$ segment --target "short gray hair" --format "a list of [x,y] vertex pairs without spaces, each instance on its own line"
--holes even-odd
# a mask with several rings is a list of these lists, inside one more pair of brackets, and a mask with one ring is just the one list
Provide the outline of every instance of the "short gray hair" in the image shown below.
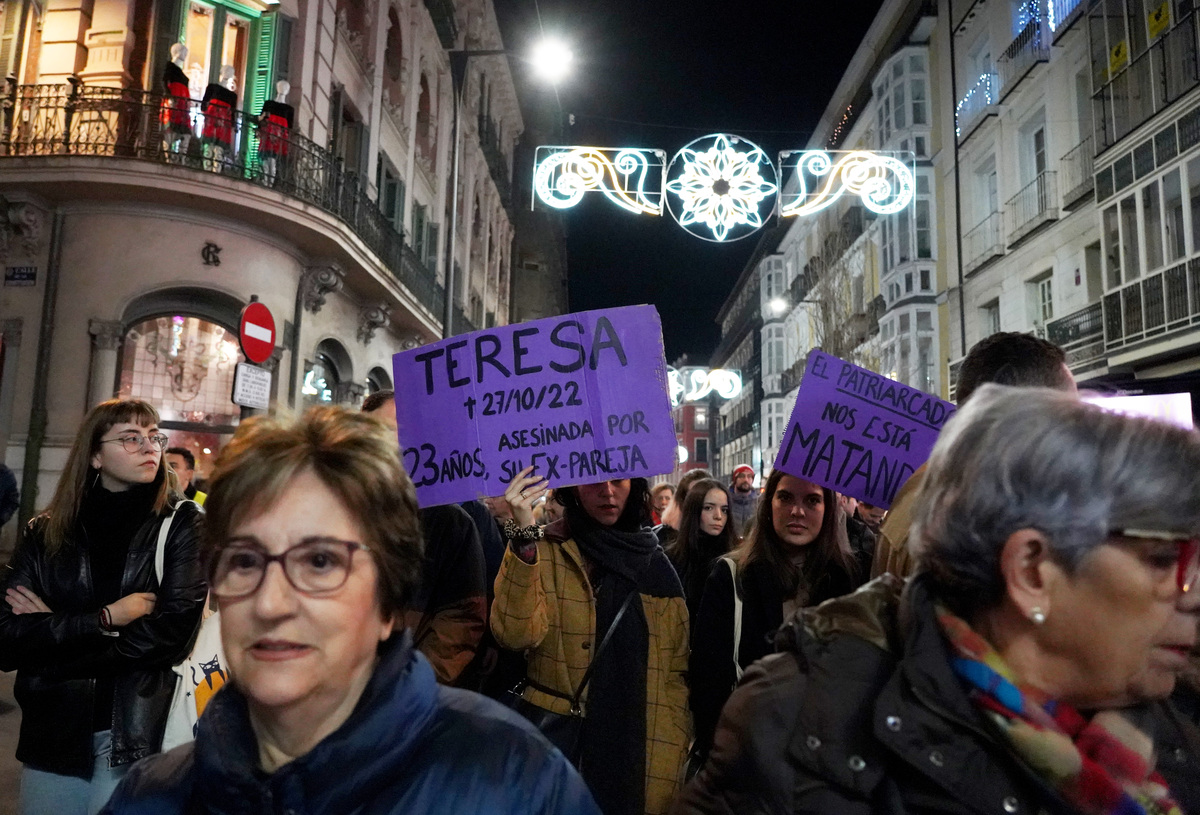
[[946,426],[932,453],[914,519],[911,539],[922,569],[929,573],[932,591],[958,613],[968,615],[999,605],[1006,589],[998,561],[1005,540],[1019,529],[1035,528],[1047,536],[1052,553],[1069,571],[1118,528],[1154,529],[1190,536],[1200,532],[1200,434],[1161,422],[1115,414],[1078,400],[1074,395],[1042,388],[1015,388],[989,384],[982,387]]

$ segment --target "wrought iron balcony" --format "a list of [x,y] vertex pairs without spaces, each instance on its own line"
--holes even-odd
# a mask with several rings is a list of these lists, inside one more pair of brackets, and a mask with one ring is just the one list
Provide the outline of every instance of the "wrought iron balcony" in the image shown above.
[[970,274],[992,259],[1004,255],[1005,247],[1001,234],[1001,213],[996,210],[963,236],[963,265],[965,274]]
[[424,0],[425,6],[429,12],[442,46],[446,51],[456,48],[458,31],[455,16],[455,9],[452,0]]
[[1063,208],[1069,210],[1092,195],[1095,186],[1094,169],[1093,137],[1088,136],[1074,148],[1063,155],[1060,161],[1063,178]]
[[[164,107],[164,96],[136,90],[87,87],[75,81],[66,85],[12,86],[4,101],[5,117],[0,124],[0,160],[34,157],[87,157],[144,161],[175,168],[181,174],[210,174],[272,189],[331,214],[353,231],[396,279],[435,315],[442,314],[443,293],[436,279],[405,242],[403,235],[381,212],[376,202],[370,199],[356,174],[345,169],[340,158],[298,133],[264,133],[256,116],[234,110],[221,124],[231,130],[232,148],[220,153],[202,145],[201,135],[206,123],[197,103],[189,102],[185,108]],[[163,119],[182,114],[175,133],[166,130]]]
[[980,75],[957,103],[955,115],[956,135],[960,143],[966,140],[987,116],[996,114],[996,105],[998,101],[998,78],[995,72],[988,72]]
[[492,120],[486,116],[481,114],[478,118],[478,128],[480,145],[491,176],[497,187],[502,205],[512,213],[512,187],[509,172],[508,162],[501,148],[498,128]]
[[1058,206],[1056,172],[1042,172],[1007,202],[1007,207],[1010,229],[1008,237],[1009,246],[1013,246],[1044,224],[1058,218]]
[[1068,366],[1075,371],[1093,366],[1099,360],[1103,359],[1105,354],[1103,310],[1101,302],[1097,302],[1066,316],[1046,323],[1047,338],[1066,352]]
[[1039,16],[1034,18],[1021,30],[998,60],[999,94],[999,102],[1008,96],[1025,76],[1038,64],[1049,60],[1050,52],[1050,40],[1048,28],[1044,19]]
[[1132,283],[1103,296],[1104,341],[1107,351],[1111,353],[1142,340],[1189,328],[1200,323],[1200,258],[1196,258]]
[[803,377],[806,367],[807,358],[803,357],[795,362],[792,366],[782,372],[781,379],[781,392],[786,394],[798,386]]

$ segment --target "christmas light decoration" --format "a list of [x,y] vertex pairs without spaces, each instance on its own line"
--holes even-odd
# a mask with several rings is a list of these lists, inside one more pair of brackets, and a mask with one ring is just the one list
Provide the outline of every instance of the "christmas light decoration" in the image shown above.
[[575,206],[587,191],[600,191],[612,202],[635,214],[658,215],[662,214],[664,151],[628,148],[612,149],[589,147],[538,147],[535,161],[534,188],[539,198],[550,206],[561,209]]
[[891,155],[862,151],[839,152],[813,151],[786,151],[780,155],[781,173],[794,169],[795,187],[788,185],[780,196],[780,216],[787,217],[811,215],[826,208],[846,194],[858,196],[866,207],[876,213],[885,215],[898,212],[909,205],[915,192],[914,172],[906,163]]
[[714,134],[693,141],[679,151],[668,166],[666,189],[673,197],[668,197],[668,206],[679,224],[693,235],[718,242],[743,237],[760,228],[773,205],[773,197],[778,189],[775,179],[775,168],[760,147],[746,140],[726,134]]

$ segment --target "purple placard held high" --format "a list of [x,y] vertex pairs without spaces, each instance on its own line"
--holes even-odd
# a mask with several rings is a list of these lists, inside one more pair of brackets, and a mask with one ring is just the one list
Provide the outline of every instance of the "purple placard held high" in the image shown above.
[[815,349],[810,352],[796,401],[774,467],[879,507],[889,508],[899,488],[927,459],[946,420],[956,411],[955,405]]
[[673,468],[677,445],[669,404],[661,324],[654,306],[643,305],[577,313],[473,332],[393,356],[398,432],[404,463],[416,485],[419,504],[424,507],[502,494],[511,477],[530,464],[554,487],[660,474]]

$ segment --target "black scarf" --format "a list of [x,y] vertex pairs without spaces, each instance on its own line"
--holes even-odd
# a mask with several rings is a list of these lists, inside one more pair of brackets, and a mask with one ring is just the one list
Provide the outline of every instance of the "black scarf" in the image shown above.
[[653,532],[648,529],[626,530],[601,526],[584,513],[569,513],[570,535],[592,569],[592,581],[596,596],[596,625],[595,640],[597,648],[629,594],[635,594],[608,646],[595,665],[587,692],[587,714],[583,725],[580,770],[604,815],[635,815],[645,811],[647,674],[649,635],[641,596],[681,596],[680,585]]

